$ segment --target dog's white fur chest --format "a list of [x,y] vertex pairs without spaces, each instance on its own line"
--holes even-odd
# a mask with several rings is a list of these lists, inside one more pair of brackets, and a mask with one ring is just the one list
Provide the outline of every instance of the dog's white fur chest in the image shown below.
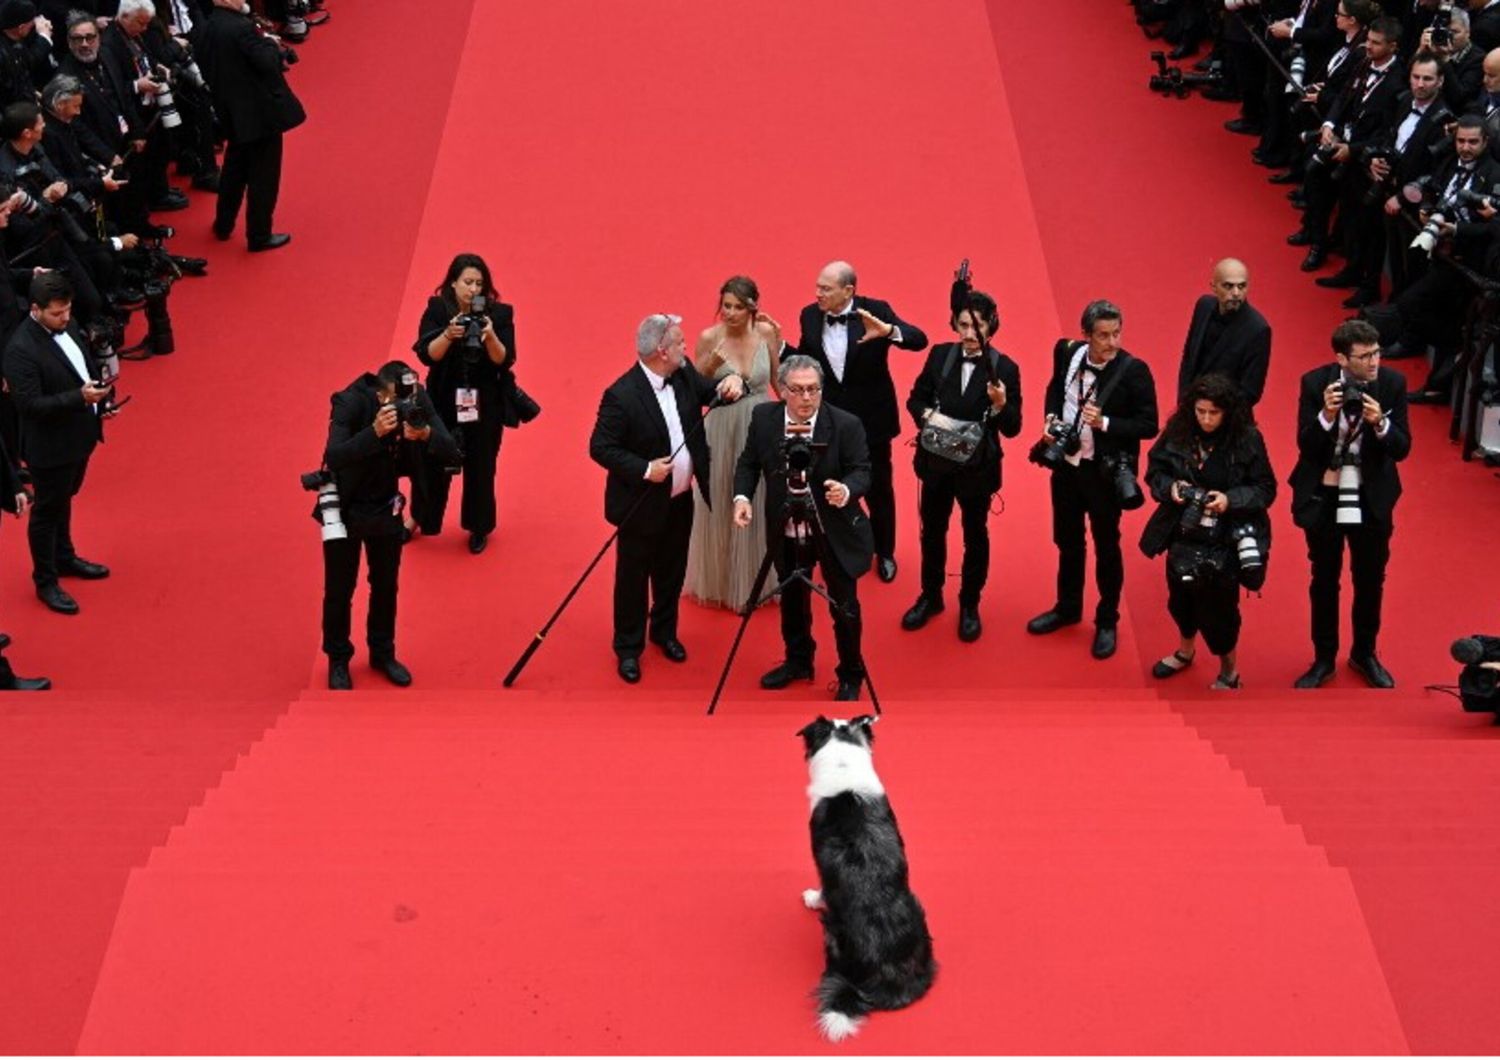
[[822,799],[847,793],[866,798],[884,797],[884,789],[875,771],[868,748],[839,740],[830,740],[809,759],[810,783],[807,791],[811,810]]

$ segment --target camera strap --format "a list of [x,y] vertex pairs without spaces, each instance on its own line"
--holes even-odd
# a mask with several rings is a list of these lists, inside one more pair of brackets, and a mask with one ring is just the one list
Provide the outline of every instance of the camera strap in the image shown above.
[[[1102,409],[1109,397],[1118,386],[1124,374],[1126,365],[1134,358],[1123,349],[1117,354],[1111,365],[1107,365],[1104,370],[1096,371],[1094,379],[1086,394],[1082,392],[1080,377],[1087,361],[1086,349],[1065,389],[1071,389],[1075,381],[1079,381],[1080,391],[1078,410],[1071,427],[1076,434],[1080,427],[1083,408],[1091,401]],[[1074,357],[1088,343],[1080,343],[1072,349]],[[1099,386],[1101,379],[1107,372],[1109,377],[1103,380],[1103,387]],[[1112,372],[1108,371],[1112,365],[1116,369]]]

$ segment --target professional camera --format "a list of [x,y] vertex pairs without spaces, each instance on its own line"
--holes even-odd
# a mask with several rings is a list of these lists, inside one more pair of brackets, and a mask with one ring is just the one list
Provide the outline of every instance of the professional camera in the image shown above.
[[1453,42],[1451,27],[1454,5],[1450,0],[1443,0],[1439,5],[1432,18],[1430,41],[1433,49],[1451,49]]
[[1488,667],[1483,664],[1500,662],[1500,637],[1476,634],[1456,640],[1450,647],[1452,658],[1463,665],[1459,680],[1460,699],[1464,710],[1470,712],[1497,712],[1497,722],[1500,722],[1500,672]]
[[152,97],[148,97],[150,101],[158,110],[162,127],[166,129],[176,129],[182,125],[182,117],[176,107],[172,86],[171,75],[166,67],[157,65],[153,78],[163,87]]
[[1165,52],[1155,51],[1150,53],[1150,57],[1157,67],[1157,72],[1149,77],[1148,87],[1153,91],[1185,99],[1193,88],[1222,90],[1225,86],[1225,79],[1218,68],[1212,67],[1204,73],[1188,72],[1179,67],[1168,65]]
[[1219,524],[1219,516],[1206,510],[1206,505],[1210,491],[1203,487],[1194,485],[1183,485],[1179,491],[1185,501],[1184,508],[1180,518],[1179,527],[1185,537],[1201,540],[1212,536]]
[[1066,457],[1076,454],[1081,446],[1081,438],[1077,428],[1059,421],[1054,421],[1045,428],[1045,437],[1039,440],[1033,445],[1028,454],[1028,461],[1051,470],[1059,469],[1066,461]]
[[15,184],[28,196],[35,208],[37,217],[52,225],[71,242],[81,245],[92,241],[82,222],[84,218],[92,221],[95,217],[95,205],[78,190],[73,189],[55,204],[45,199],[45,190],[52,183],[37,161],[29,161],[17,167],[14,173]]
[[343,522],[340,500],[333,474],[324,468],[300,476],[300,483],[304,490],[317,493],[317,498],[312,515],[321,525],[321,539],[325,541],[347,538],[347,530]]
[[85,336],[92,351],[101,368],[101,378],[106,384],[119,377],[120,365],[119,350],[124,343],[125,331],[123,323],[111,314],[106,313],[96,318],[84,328]]
[[1294,44],[1288,54],[1288,72],[1290,76],[1285,89],[1286,93],[1300,97],[1306,89],[1307,56],[1304,48],[1299,44]]
[[1486,192],[1465,188],[1455,191],[1454,200],[1461,206],[1475,210],[1495,207],[1494,191]]
[[422,401],[422,389],[414,372],[408,371],[396,386],[395,396],[389,407],[395,408],[397,415],[397,429],[389,436],[394,440],[400,441],[401,436],[401,427],[407,423],[418,430],[428,427],[430,422],[426,403]]
[[487,319],[488,302],[484,295],[475,294],[471,302],[470,311],[457,319],[465,329],[462,341],[462,350],[465,361],[475,363],[481,359],[484,342],[483,334]]
[[1362,483],[1362,473],[1355,456],[1345,451],[1341,459],[1333,468],[1337,475],[1337,494],[1335,520],[1338,525],[1355,526],[1362,524],[1362,511],[1360,503],[1360,494]]
[[1335,164],[1334,157],[1342,143],[1335,142],[1330,144],[1320,144],[1315,150],[1309,161],[1309,165],[1331,166]]
[[1258,538],[1253,524],[1246,522],[1233,524],[1230,530],[1230,538],[1235,547],[1238,563],[1239,580],[1243,586],[1253,591],[1258,591],[1265,583],[1265,558],[1263,546]]
[[[1390,179],[1388,175],[1385,179],[1377,181],[1372,180],[1362,196],[1364,206],[1372,206],[1384,200],[1387,196],[1390,185]],[[1378,160],[1384,162],[1389,166],[1393,164],[1396,155],[1393,150],[1381,147],[1369,147],[1362,153],[1366,166]]]
[[1138,482],[1134,465],[1127,453],[1112,453],[1100,458],[1101,468],[1110,483],[1117,502],[1123,510],[1136,510],[1143,505],[1145,499]]
[[810,485],[807,476],[818,454],[826,448],[826,443],[813,443],[809,437],[801,435],[788,435],[783,439],[781,450],[786,470],[788,492],[794,494],[806,494],[810,492]]
[[1362,409],[1364,396],[1369,395],[1373,396],[1373,392],[1369,386],[1356,379],[1348,379],[1341,384],[1341,391],[1344,408],[1353,410],[1357,413]]

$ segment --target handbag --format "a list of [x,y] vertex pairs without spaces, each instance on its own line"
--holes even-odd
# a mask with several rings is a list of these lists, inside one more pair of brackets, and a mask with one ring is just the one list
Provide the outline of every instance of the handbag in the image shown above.
[[[982,422],[959,420],[942,413],[939,406],[931,413],[923,424],[918,436],[918,444],[921,450],[938,460],[929,470],[956,471],[972,463],[984,442],[984,432]],[[956,344],[949,352],[937,385],[939,391],[957,362],[959,348]],[[994,362],[992,354],[991,366],[993,371]]]
[[541,407],[511,376],[508,384],[502,388],[501,399],[501,422],[503,426],[513,428],[532,421],[541,413]]

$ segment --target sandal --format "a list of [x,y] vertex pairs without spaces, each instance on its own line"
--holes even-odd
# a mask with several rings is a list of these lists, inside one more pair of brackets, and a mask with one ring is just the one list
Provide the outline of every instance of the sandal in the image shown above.
[[1154,678],[1163,679],[1179,674],[1190,666],[1194,662],[1195,654],[1183,655],[1180,650],[1159,660],[1153,665],[1151,673]]
[[1211,690],[1238,690],[1241,686],[1241,680],[1240,676],[1237,672],[1225,677],[1222,673],[1217,677],[1213,683],[1209,686]]

